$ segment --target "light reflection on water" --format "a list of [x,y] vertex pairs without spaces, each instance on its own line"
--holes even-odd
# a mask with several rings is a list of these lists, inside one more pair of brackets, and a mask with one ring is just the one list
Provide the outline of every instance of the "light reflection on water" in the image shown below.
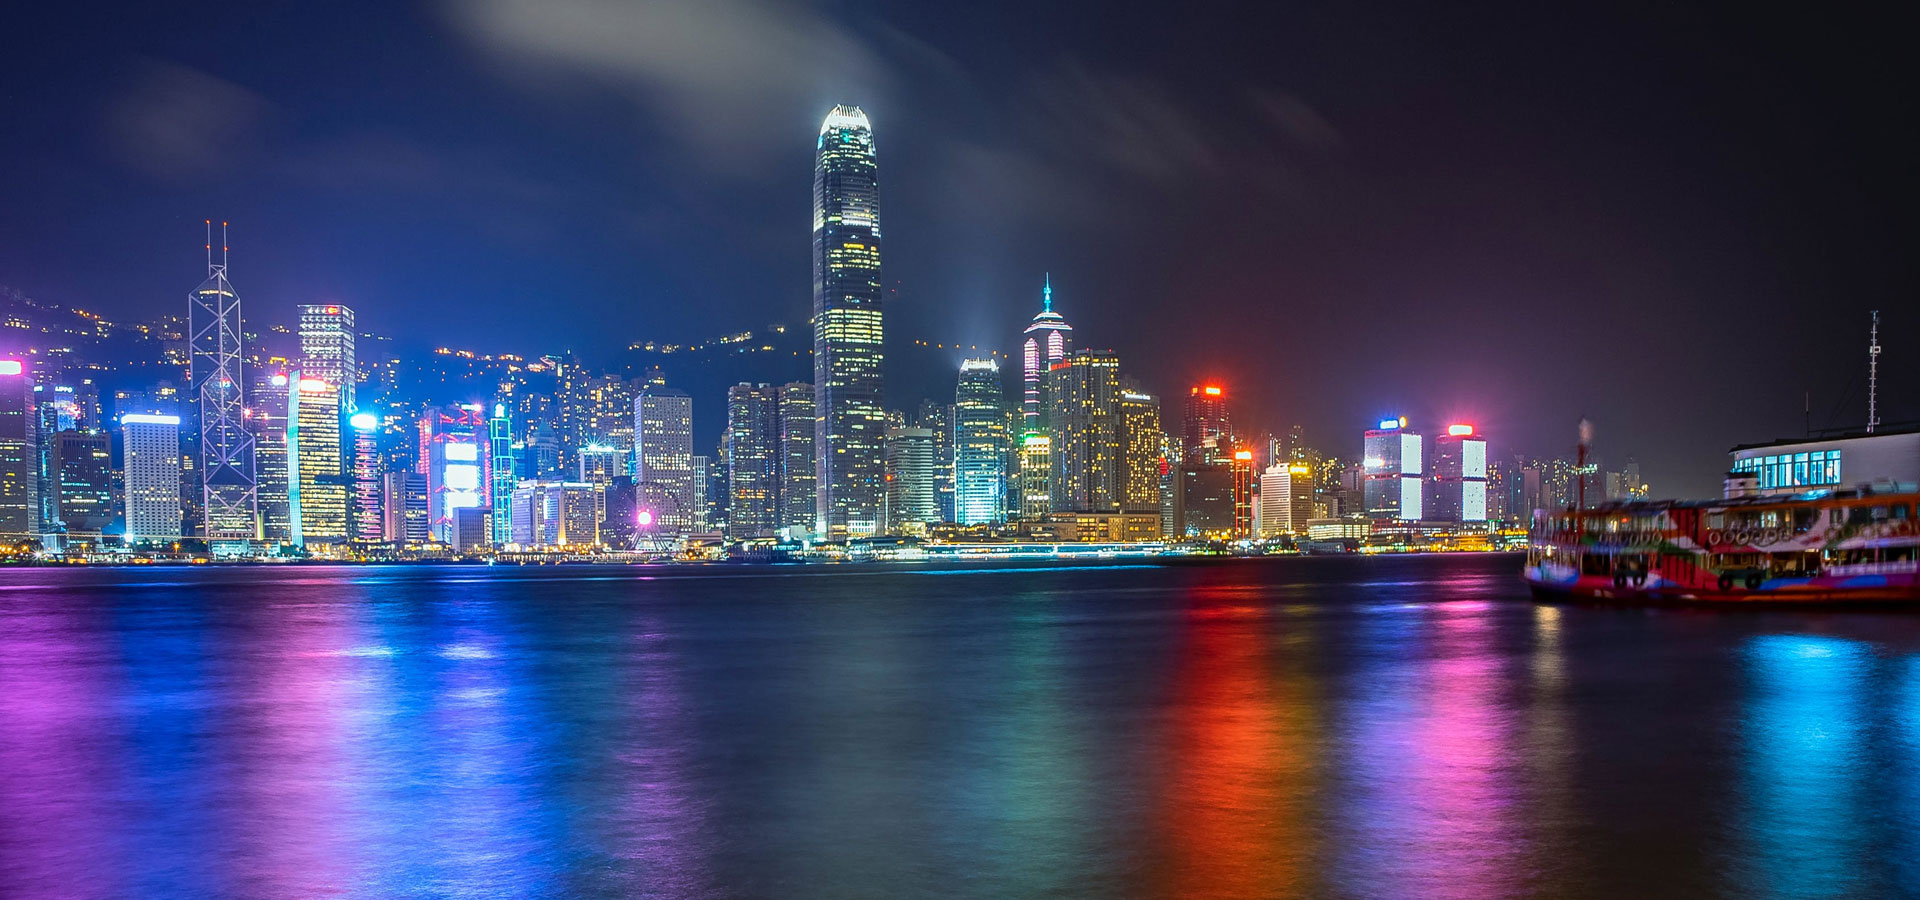
[[1875,774],[1866,748],[1872,724],[1866,708],[1869,680],[1877,663],[1870,646],[1860,641],[1806,635],[1770,635],[1753,639],[1746,652],[1750,691],[1742,744],[1746,778],[1738,836],[1748,847],[1739,871],[1743,893],[1751,897],[1821,898],[1858,896],[1873,888],[1870,823],[1861,819],[1862,796]]
[[298,572],[0,570],[0,897],[1324,897],[1903,896],[1920,888],[1920,617],[1632,612],[1532,606],[1518,593],[1510,557],[1460,557],[1132,566],[919,577],[923,570],[725,570],[719,578],[614,570],[303,569]]

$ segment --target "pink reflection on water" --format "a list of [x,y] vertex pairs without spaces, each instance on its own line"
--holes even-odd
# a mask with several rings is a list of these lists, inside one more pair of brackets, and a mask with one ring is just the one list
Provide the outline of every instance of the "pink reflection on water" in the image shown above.
[[626,689],[642,733],[618,753],[622,786],[620,844],[610,850],[638,864],[648,888],[662,896],[695,897],[714,892],[704,848],[709,840],[706,799],[688,771],[697,763],[692,736],[695,725],[679,659],[659,622],[641,621],[636,629],[633,683]]
[[1481,900],[1521,892],[1530,843],[1522,817],[1514,717],[1502,693],[1504,680],[1491,607],[1480,603],[1435,603],[1417,623],[1403,619],[1379,636],[1380,665],[1361,675],[1352,729],[1344,741],[1357,792],[1339,814],[1354,835],[1341,868],[1348,887],[1363,896]]
[[114,898],[133,894],[125,872],[103,862],[102,846],[112,843],[123,773],[117,764],[125,750],[111,726],[114,707],[109,679],[118,677],[117,664],[100,638],[108,630],[82,612],[35,597],[15,597],[0,622],[0,895],[25,897]]
[[354,744],[368,723],[356,721],[365,669],[386,664],[386,655],[354,651],[375,647],[362,620],[366,606],[337,596],[341,585],[335,583],[326,598],[306,598],[314,589],[294,586],[282,602],[251,604],[236,611],[252,636],[245,649],[214,648],[225,690],[238,699],[218,716],[216,822],[227,831],[218,837],[228,851],[219,855],[225,884],[240,896],[281,897],[343,894],[355,885],[353,816]]

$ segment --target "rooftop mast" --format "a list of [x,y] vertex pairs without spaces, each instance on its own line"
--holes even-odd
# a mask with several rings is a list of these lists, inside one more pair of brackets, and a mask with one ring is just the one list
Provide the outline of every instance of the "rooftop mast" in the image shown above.
[[1881,349],[1877,338],[1879,311],[1875,310],[1871,313],[1872,321],[1870,332],[1868,404],[1868,413],[1865,431],[1870,434],[1874,432],[1878,424],[1877,407],[1877,364]]

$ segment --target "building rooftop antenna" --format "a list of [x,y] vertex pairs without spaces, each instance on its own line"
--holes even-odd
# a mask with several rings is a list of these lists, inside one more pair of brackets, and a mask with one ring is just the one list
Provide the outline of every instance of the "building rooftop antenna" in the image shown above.
[[205,220],[206,234],[206,242],[205,246],[206,254],[206,262],[209,278],[214,274],[214,268],[211,262],[211,219]]
[[223,257],[221,266],[221,270],[223,274],[227,271],[228,265],[228,254],[229,250],[227,233],[228,231],[228,222],[223,221],[222,231],[223,235]]
[[1871,317],[1869,360],[1868,412],[1865,432],[1870,434],[1874,432],[1878,424],[1877,405],[1877,364],[1881,350],[1877,335],[1880,310],[1872,310]]

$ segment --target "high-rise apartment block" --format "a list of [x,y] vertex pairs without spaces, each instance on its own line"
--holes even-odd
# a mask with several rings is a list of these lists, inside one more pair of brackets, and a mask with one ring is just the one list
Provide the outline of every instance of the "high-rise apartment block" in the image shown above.
[[145,413],[129,413],[121,416],[126,542],[130,547],[146,541],[166,542],[178,539],[182,532],[180,425],[180,416]]

